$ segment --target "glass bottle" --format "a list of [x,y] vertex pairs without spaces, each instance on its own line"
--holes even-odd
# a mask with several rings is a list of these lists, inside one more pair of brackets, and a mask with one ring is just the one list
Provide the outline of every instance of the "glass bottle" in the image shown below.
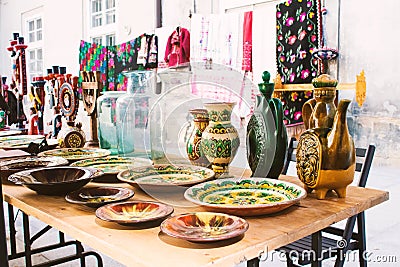
[[126,94],[118,98],[116,105],[116,115],[118,139],[118,154],[126,156],[149,157],[149,153],[150,147],[148,135],[148,121],[150,105],[150,95],[151,97],[153,87],[151,81],[151,77],[154,71],[141,70],[122,72],[128,79]]
[[123,91],[108,91],[102,93],[104,94],[97,99],[98,131],[99,144],[101,148],[108,149],[110,150],[112,155],[118,155],[118,142],[116,112],[116,105],[117,99],[126,93]]

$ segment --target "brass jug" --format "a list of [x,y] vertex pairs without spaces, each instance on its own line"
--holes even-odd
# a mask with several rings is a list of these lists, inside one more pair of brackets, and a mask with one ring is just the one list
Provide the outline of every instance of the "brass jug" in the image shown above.
[[349,133],[346,118],[347,109],[351,101],[346,99],[341,100],[336,110],[333,101],[335,93],[337,82],[325,74],[320,76],[313,81],[315,98],[305,103],[303,107],[303,116],[305,125],[307,129],[300,137],[296,155],[297,164],[296,165],[298,177],[304,184],[306,189],[310,192],[315,189],[317,198],[324,199],[328,190],[334,190],[337,194],[341,198],[346,196],[346,188],[354,180],[355,166],[355,150],[353,140]]

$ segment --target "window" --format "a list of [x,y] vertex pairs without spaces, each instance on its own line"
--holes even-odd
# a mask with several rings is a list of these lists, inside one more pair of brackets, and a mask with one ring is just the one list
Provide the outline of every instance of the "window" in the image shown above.
[[90,0],[91,2],[91,27],[93,28],[102,26],[115,23],[116,22],[115,9],[115,0]]
[[99,45],[102,45],[102,37],[101,36],[99,37],[93,37],[92,39],[92,43],[95,43]]
[[26,23],[28,23],[28,31],[29,41],[30,43],[40,41],[42,40],[42,20],[41,18],[37,18],[37,19],[30,20]]
[[28,52],[28,60],[29,64],[28,65],[28,81],[32,81],[34,76],[43,76],[43,57],[42,48],[39,48],[35,49],[30,49]]
[[105,36],[106,40],[106,45],[109,46],[115,45],[115,34],[110,34]]

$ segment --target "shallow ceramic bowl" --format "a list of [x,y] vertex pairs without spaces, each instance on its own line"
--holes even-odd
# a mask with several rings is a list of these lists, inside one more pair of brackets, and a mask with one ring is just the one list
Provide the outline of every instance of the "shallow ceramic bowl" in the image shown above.
[[113,222],[121,224],[136,224],[149,222],[160,221],[168,216],[173,213],[174,209],[170,206],[162,203],[156,202],[129,201],[131,202],[128,202],[108,204],[97,209],[96,212],[96,216],[100,219],[106,221]]
[[8,180],[16,184],[20,184],[40,194],[49,195],[63,195],[76,190],[82,187],[91,181],[95,177],[102,174],[100,171],[92,168],[88,168],[64,166],[65,167],[50,167],[27,170],[15,173],[9,176]]
[[26,149],[29,145],[31,142],[40,143],[46,137],[43,135],[15,135],[11,136],[6,136],[0,137],[0,148],[8,150],[9,149]]
[[51,167],[67,165],[68,161],[61,157],[45,157],[29,156],[27,157],[0,161],[0,168],[2,177],[7,177],[12,174],[21,171],[35,168],[46,167]]
[[266,178],[228,178],[226,179],[220,179],[199,184],[191,187],[185,191],[184,196],[187,200],[204,207],[208,210],[228,213],[243,216],[253,216],[274,213],[287,208],[298,202],[306,196],[306,191],[301,187],[291,183],[274,179]]
[[158,164],[149,166],[139,167],[123,171],[118,174],[118,179],[132,185],[138,185],[147,189],[157,191],[161,190],[165,187],[172,188],[178,186],[189,186],[203,182],[214,178],[215,173],[208,168],[183,164]]
[[69,166],[89,167],[101,170],[105,174],[95,179],[96,182],[122,182],[117,179],[117,174],[122,171],[134,168],[136,167],[150,165],[151,163],[150,159],[138,158],[125,157],[113,156],[109,156],[105,157],[92,159],[87,159],[74,162]]
[[134,191],[128,188],[112,187],[93,187],[91,188],[82,188],[76,191],[71,192],[67,194],[65,198],[68,202],[78,204],[83,204],[90,207],[98,207],[107,204],[117,202],[124,201],[130,198],[134,195]]
[[167,219],[160,224],[161,231],[170,236],[194,242],[203,242],[218,241],[233,238],[244,234],[248,229],[249,225],[247,221],[241,218],[227,214],[210,212],[194,212],[196,213],[181,214]]
[[66,159],[71,163],[79,160],[90,159],[99,158],[107,156],[111,154],[109,150],[97,148],[62,148],[58,149],[55,149],[42,152],[37,155],[40,156],[57,156],[62,157]]

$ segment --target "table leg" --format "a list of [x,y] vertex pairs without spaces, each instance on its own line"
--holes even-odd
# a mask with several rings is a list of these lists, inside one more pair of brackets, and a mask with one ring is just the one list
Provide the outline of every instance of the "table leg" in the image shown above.
[[6,239],[5,217],[4,214],[4,206],[3,198],[2,187],[1,176],[0,179],[0,266],[8,267],[9,266],[8,261],[8,255]]
[[315,255],[312,259],[311,264],[312,267],[321,267],[322,265],[322,261],[321,257],[322,253],[322,232],[320,231],[317,232],[312,234],[312,251],[316,252],[315,253]]
[[14,207],[10,204],[8,204],[8,219],[9,223],[10,241],[10,254],[11,260],[13,256],[16,255],[17,251],[16,246],[16,233],[15,224],[14,211]]
[[32,265],[32,260],[31,255],[32,257],[31,244],[30,236],[29,221],[29,217],[25,213],[21,213],[23,214],[23,226],[24,236],[25,254],[25,259],[26,267],[31,267]]

